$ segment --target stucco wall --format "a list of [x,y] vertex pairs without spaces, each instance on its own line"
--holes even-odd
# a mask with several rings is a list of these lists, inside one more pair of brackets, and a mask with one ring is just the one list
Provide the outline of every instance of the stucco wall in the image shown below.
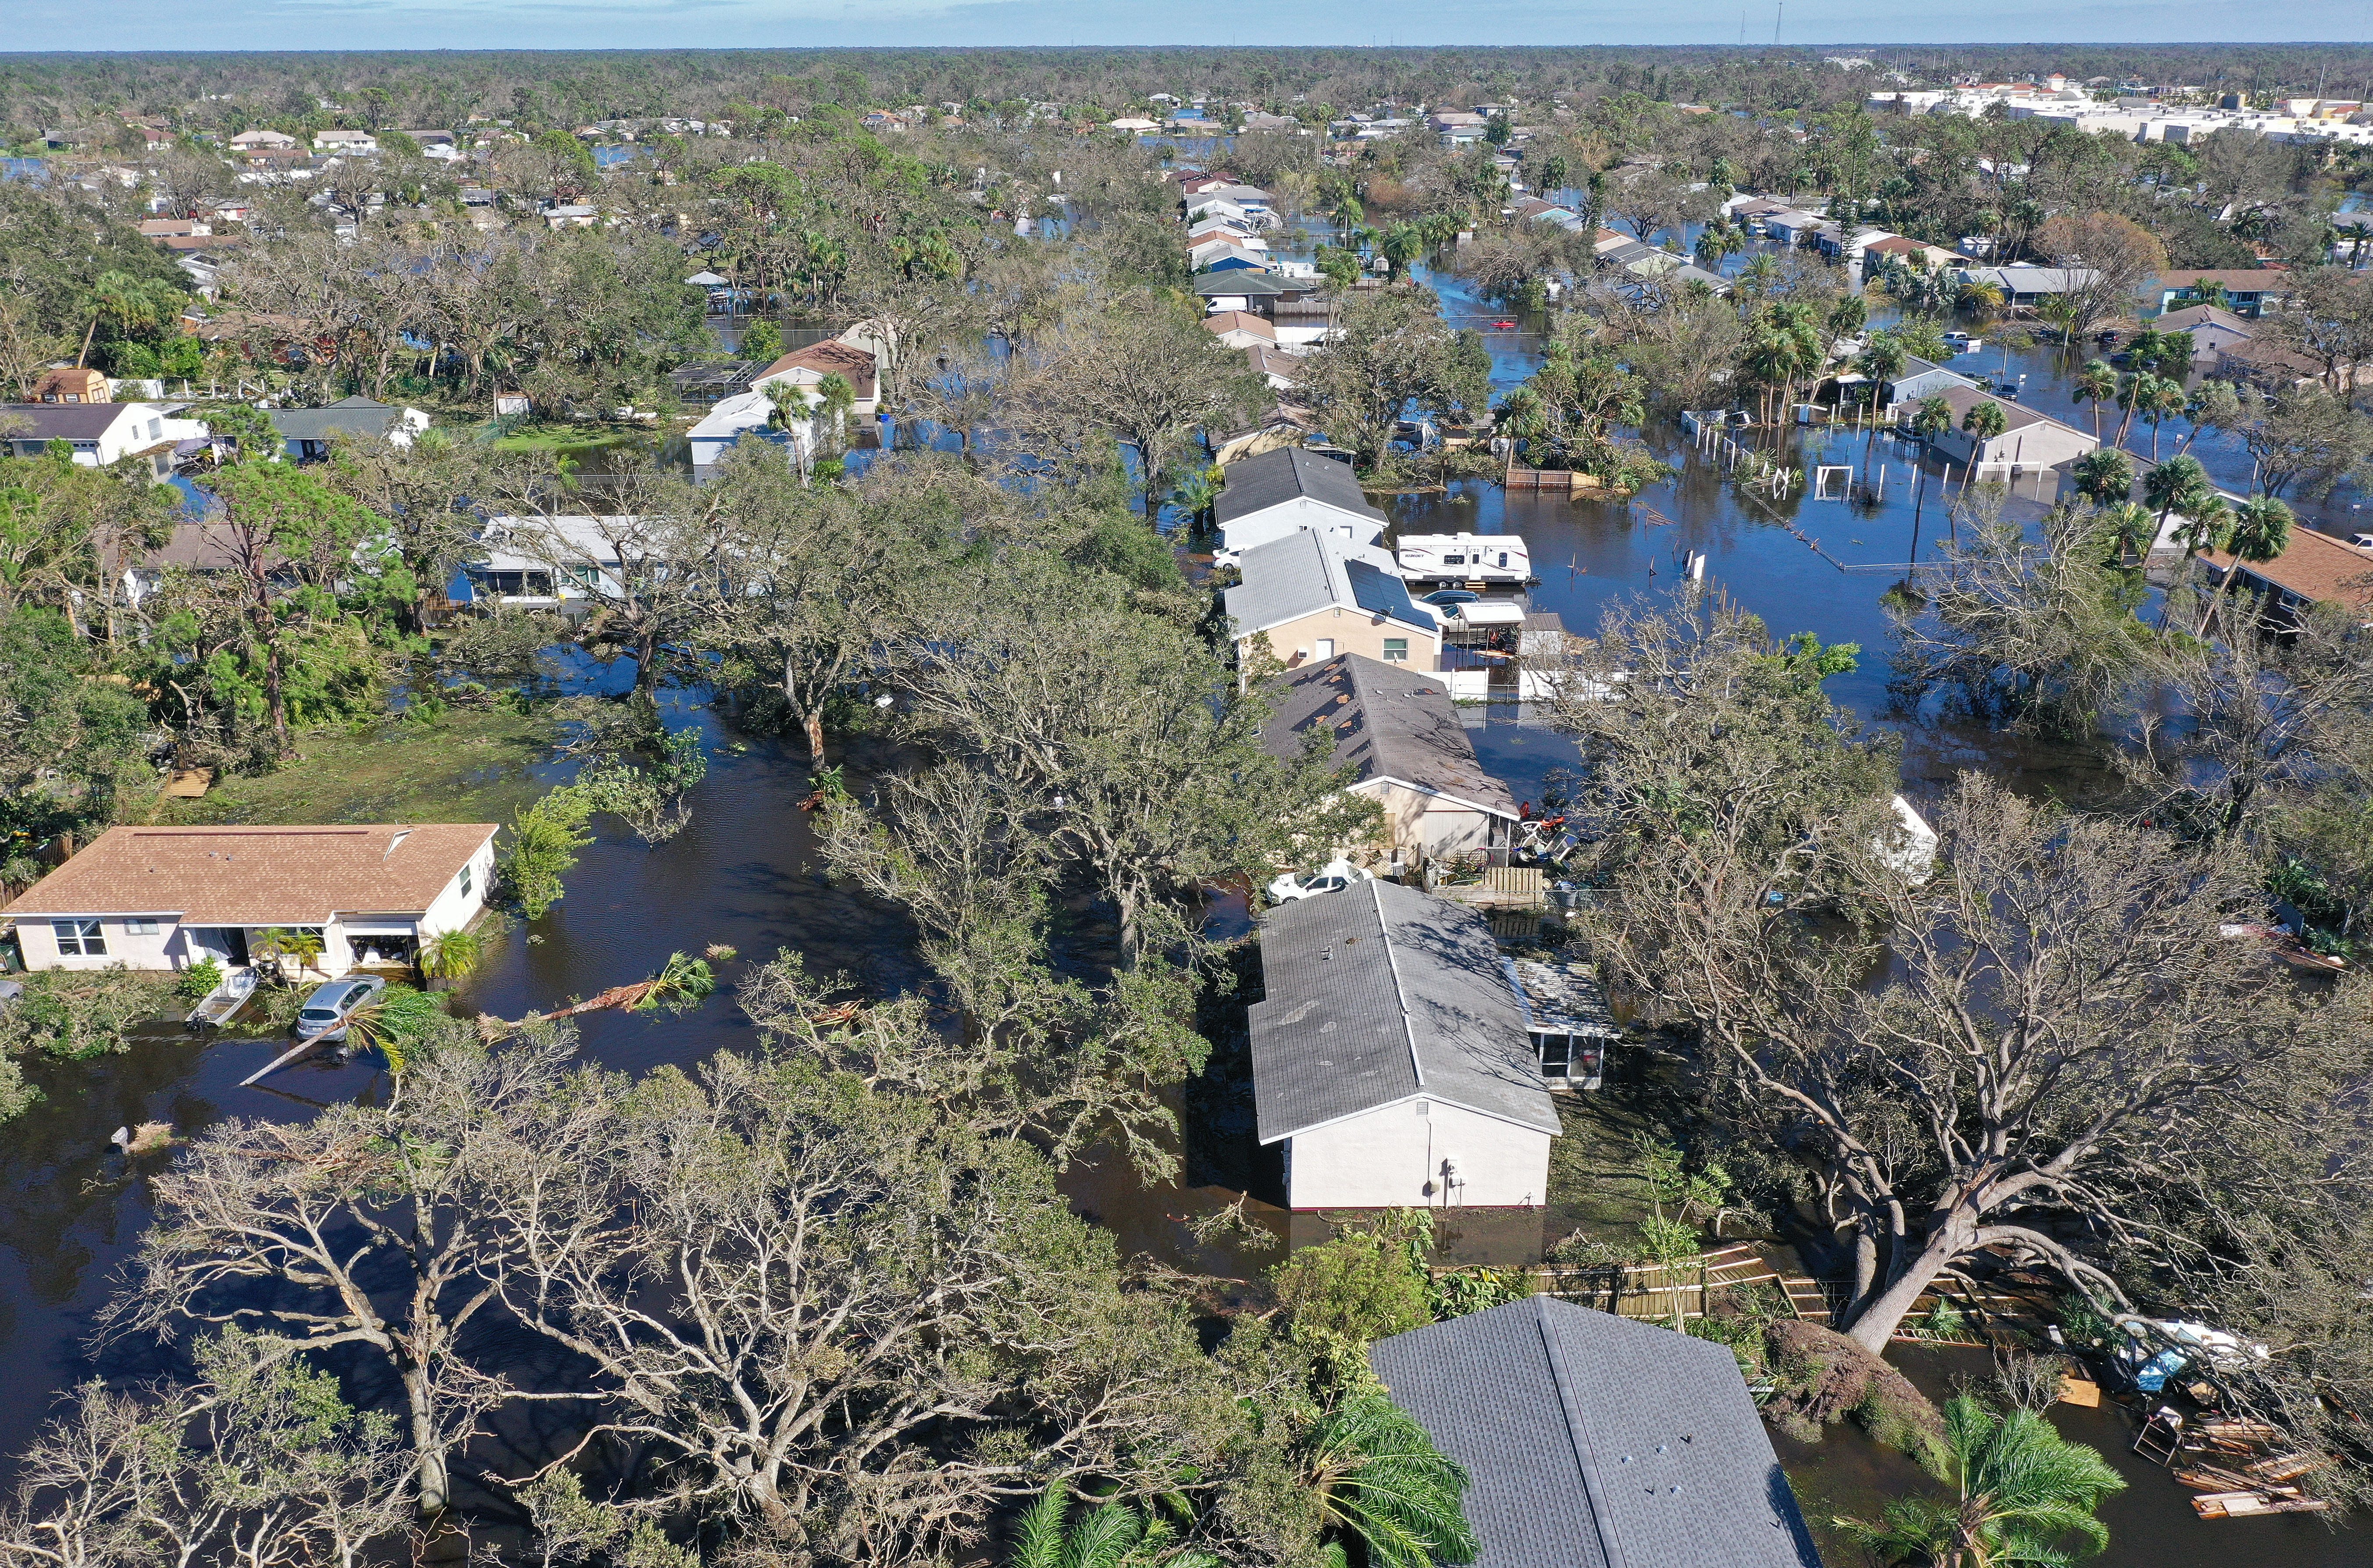
[[[1267,633],[1273,654],[1291,668],[1319,661],[1337,653],[1356,652],[1383,661],[1385,638],[1408,638],[1409,670],[1431,675],[1439,664],[1440,638],[1438,630],[1432,634],[1398,622],[1380,621],[1366,612],[1332,607],[1268,629]],[[1332,651],[1320,651],[1321,639],[1333,639]]]
[[[1551,1136],[1436,1101],[1409,1101],[1290,1138],[1287,1152],[1289,1205],[1295,1209],[1526,1205],[1541,1203],[1545,1195]],[[1444,1159],[1451,1160],[1457,1184],[1445,1192],[1441,1178]]]
[[154,934],[135,934],[128,930],[123,917],[108,917],[101,919],[102,938],[107,951],[103,956],[67,955],[59,954],[53,925],[48,917],[28,916],[16,922],[19,947],[28,969],[101,970],[118,965],[139,970],[181,969],[190,961],[177,927],[170,916],[158,918]]
[[494,851],[492,837],[473,854],[469,862],[471,891],[463,893],[459,875],[450,880],[418,922],[419,935],[424,939],[465,926],[482,909],[494,872]]

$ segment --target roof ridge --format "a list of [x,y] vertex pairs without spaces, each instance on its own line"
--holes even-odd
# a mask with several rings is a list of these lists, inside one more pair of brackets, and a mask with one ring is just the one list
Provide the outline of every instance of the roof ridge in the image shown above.
[[1612,1510],[1601,1486],[1594,1433],[1584,1403],[1578,1398],[1568,1377],[1559,1339],[1550,1330],[1549,1313],[1552,1305],[1566,1305],[1546,1296],[1531,1297],[1536,1329],[1539,1335],[1589,1507],[1591,1520],[1607,1568],[1628,1568],[1628,1560],[1616,1531]]
[[1419,1090],[1425,1091],[1427,1083],[1420,1055],[1414,1036],[1413,1023],[1407,992],[1398,966],[1390,925],[1383,908],[1379,880],[1371,876],[1368,883],[1379,925],[1379,937],[1386,955],[1397,1003],[1400,1012],[1414,1078]]

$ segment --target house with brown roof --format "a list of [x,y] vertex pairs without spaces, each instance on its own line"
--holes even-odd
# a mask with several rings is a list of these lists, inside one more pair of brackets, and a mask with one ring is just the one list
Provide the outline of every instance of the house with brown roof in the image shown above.
[[2151,325],[2161,333],[2188,333],[2193,342],[2191,357],[2194,361],[2215,360],[2225,351],[2250,342],[2256,334],[2251,322],[2218,306],[2202,303],[2167,311]]
[[47,370],[33,388],[30,402],[44,404],[106,404],[112,401],[108,380],[99,370],[77,366],[57,366]]
[[2316,603],[2336,603],[2362,614],[2373,615],[2373,549],[2360,547],[2301,526],[2291,531],[2284,553],[2268,562],[2245,562],[2221,551],[2203,551],[2200,556],[2221,588],[2229,574],[2239,572],[2238,590],[2271,597],[2273,607],[2285,618],[2296,619]]
[[1213,333],[1223,345],[1232,348],[1245,348],[1258,345],[1275,346],[1278,341],[1275,327],[1268,319],[1248,311],[1228,310],[1207,316],[1202,323],[1206,330]]
[[836,373],[844,377],[857,395],[853,414],[871,418],[878,409],[878,391],[875,356],[872,352],[843,339],[831,339],[783,355],[750,381],[750,390],[762,392],[773,383],[783,382],[806,390],[812,400],[812,391],[827,374]]
[[322,941],[321,969],[334,976],[361,962],[410,962],[422,940],[466,926],[482,910],[494,872],[494,824],[380,825],[313,826],[116,826],[0,910],[0,925],[13,929],[26,968],[180,970],[211,958],[231,968],[247,965],[259,933],[271,930],[311,932]]

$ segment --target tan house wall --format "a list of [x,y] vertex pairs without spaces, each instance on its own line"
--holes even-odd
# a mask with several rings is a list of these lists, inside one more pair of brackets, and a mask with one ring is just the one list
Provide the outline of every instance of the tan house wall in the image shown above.
[[1409,787],[1374,779],[1354,787],[1354,791],[1378,801],[1385,813],[1385,849],[1403,848],[1435,857],[1492,847],[1494,817],[1473,807]]
[[[1397,622],[1377,620],[1374,615],[1358,610],[1332,607],[1267,629],[1271,652],[1291,669],[1350,651],[1385,662],[1385,642],[1388,638],[1407,638],[1409,665],[1413,672],[1432,674],[1438,667],[1441,643],[1439,630],[1431,633]],[[1240,638],[1240,653],[1250,653],[1251,638]],[[1321,644],[1331,640],[1331,647],[1322,650]]]

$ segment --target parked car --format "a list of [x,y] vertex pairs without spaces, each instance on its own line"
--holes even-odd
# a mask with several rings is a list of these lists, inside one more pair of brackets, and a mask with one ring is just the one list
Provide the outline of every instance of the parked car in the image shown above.
[[2348,542],[2353,545],[2361,549],[2373,549],[2373,532],[2360,532],[2353,533]]
[[357,976],[330,982],[317,989],[305,1001],[297,1018],[295,1031],[298,1038],[336,1042],[345,1040],[354,1013],[385,991],[387,980],[374,976]]
[[1943,333],[1943,340],[1948,349],[1957,356],[1980,351],[1984,345],[1983,339],[1960,331],[1953,331]]
[[1372,880],[1371,873],[1338,858],[1315,873],[1305,876],[1285,873],[1273,880],[1266,889],[1272,904],[1312,897],[1348,887],[1357,883]]

